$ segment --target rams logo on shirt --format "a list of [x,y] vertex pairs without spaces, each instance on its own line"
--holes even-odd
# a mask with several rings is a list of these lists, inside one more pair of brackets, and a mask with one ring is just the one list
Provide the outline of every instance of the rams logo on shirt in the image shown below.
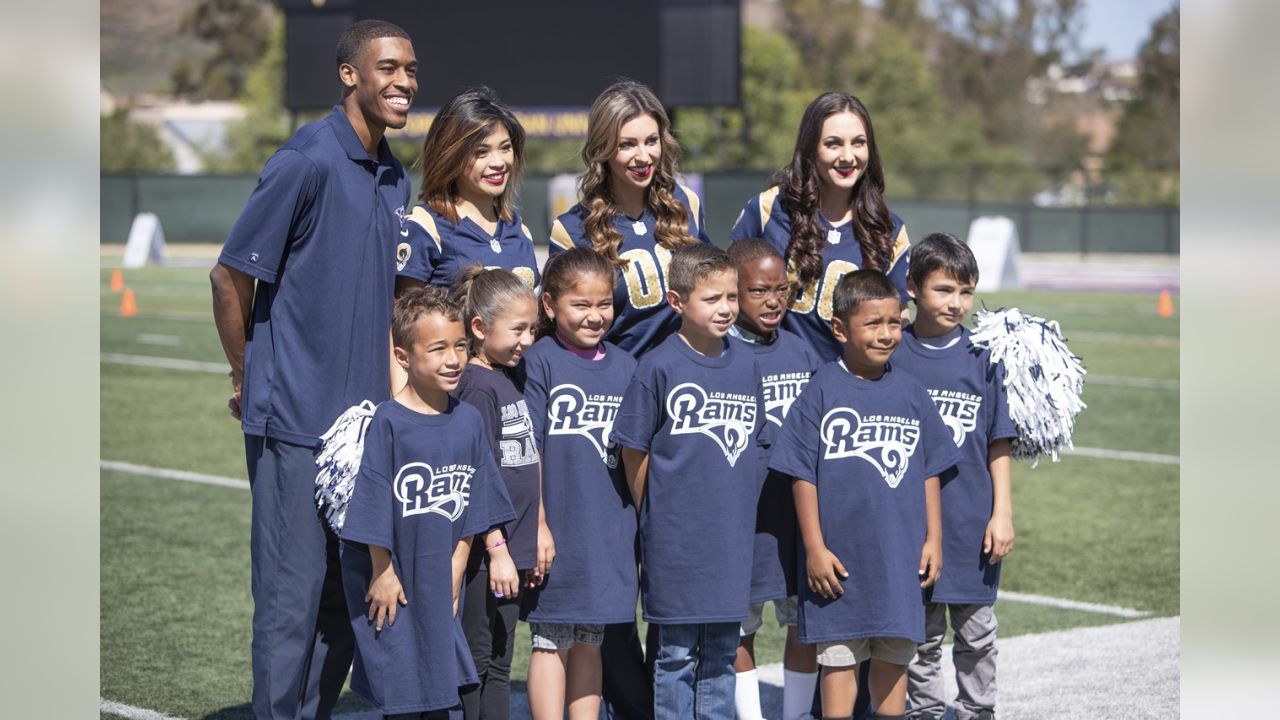
[[411,256],[411,245],[406,242],[402,242],[397,246],[396,257],[396,264],[397,272],[403,271],[407,264]]
[[622,396],[594,394],[588,396],[580,387],[570,384],[563,384],[553,388],[549,393],[548,406],[548,435],[578,435],[588,440],[606,465],[611,468],[617,467],[616,446],[610,442],[610,433],[621,402]]
[[452,464],[436,469],[425,463],[416,462],[403,465],[398,472],[393,485],[395,495],[402,505],[402,517],[428,513],[434,513],[447,517],[452,523],[460,517],[468,504],[471,479],[475,470],[474,466],[462,464]]
[[701,434],[712,439],[719,447],[732,468],[746,447],[756,426],[757,400],[755,396],[715,392],[709,395],[699,386],[693,383],[684,383],[673,388],[667,396],[666,409],[672,420],[671,435]]
[[963,446],[968,433],[974,431],[982,401],[982,396],[957,391],[930,389],[928,391],[936,406],[944,422],[952,430],[954,443],[959,447]]
[[896,488],[904,477],[918,441],[920,432],[918,419],[872,414],[863,419],[857,411],[847,407],[836,407],[827,412],[821,423],[821,436],[824,447],[823,459],[860,458],[876,468],[890,488]]
[[533,437],[532,423],[528,413],[526,401],[522,399],[515,403],[507,404],[501,408],[502,422],[502,437],[499,444],[502,466],[509,467],[529,465],[538,462],[538,453]]
[[777,373],[765,375],[762,379],[766,419],[780,427],[794,401],[798,397],[810,378],[810,372],[796,372],[794,373]]

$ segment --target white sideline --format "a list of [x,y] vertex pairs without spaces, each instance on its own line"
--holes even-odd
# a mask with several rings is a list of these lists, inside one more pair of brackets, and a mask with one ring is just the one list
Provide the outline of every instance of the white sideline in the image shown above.
[[173,716],[105,699],[100,697],[100,712],[133,720],[182,720]]
[[1122,460],[1160,464],[1180,465],[1180,457],[1174,455],[1085,447],[1078,446],[1072,449],[1066,450],[1065,454],[1105,459]]
[[107,363],[186,371],[202,372],[225,375],[229,372],[229,366],[224,363],[214,363],[156,356],[113,353],[101,353],[101,362]]
[[1178,390],[1180,386],[1179,380],[1151,378],[1132,376],[1114,376],[1086,374],[1085,379],[1086,386],[1092,384],[1123,387]]
[[179,470],[159,468],[118,461],[102,460],[100,464],[100,469],[118,471],[138,475],[232,488],[248,490],[251,485],[245,480]]
[[1134,619],[1148,617],[1151,612],[1117,606],[1079,601],[1061,598],[1000,590],[997,596],[999,600],[1054,607]]

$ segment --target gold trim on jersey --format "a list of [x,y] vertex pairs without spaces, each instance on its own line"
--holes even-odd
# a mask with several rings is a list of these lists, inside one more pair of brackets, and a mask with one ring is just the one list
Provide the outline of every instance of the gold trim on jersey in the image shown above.
[[775,185],[760,193],[758,197],[760,210],[760,225],[762,234],[770,219],[774,202],[780,191],[779,187]]
[[900,229],[893,246],[893,259],[889,264],[890,269],[910,248],[910,241],[904,223],[900,228]]
[[437,247],[438,251],[443,252],[440,236],[435,219],[425,207],[421,206],[416,206],[407,219],[414,222],[424,229],[434,242]]
[[574,244],[566,229],[560,220],[556,219],[553,223],[549,238],[550,242],[565,250],[570,250],[574,248]]
[[522,223],[521,226],[521,230],[524,236],[531,242],[533,242],[533,240],[531,232],[527,225]]
[[698,219],[701,200],[695,192],[690,188],[684,185],[679,185],[680,189],[685,193],[691,213],[690,221],[694,228],[696,234],[700,229],[698,223]]

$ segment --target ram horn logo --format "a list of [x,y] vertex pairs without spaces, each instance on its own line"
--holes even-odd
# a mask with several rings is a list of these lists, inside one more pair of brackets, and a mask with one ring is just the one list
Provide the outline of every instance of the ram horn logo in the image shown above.
[[417,462],[401,466],[393,484],[394,494],[402,505],[402,516],[407,517],[418,514],[435,513],[456,521],[462,514],[468,503],[471,477],[474,473],[474,466],[458,464],[448,465],[437,471],[428,464]]
[[610,467],[615,467],[617,462],[616,453],[611,453],[610,433],[620,403],[587,399],[587,395],[580,387],[570,384],[561,384],[551,389],[548,398],[548,435],[577,435],[589,441],[604,463]]
[[827,412],[823,417],[820,429],[825,459],[835,459],[857,457],[871,464],[881,475],[890,488],[896,488],[905,476],[919,436],[919,426],[891,420],[864,422],[858,412],[849,407],[836,407]]
[[684,383],[673,388],[668,395],[666,409],[672,420],[671,435],[701,434],[713,440],[722,451],[730,466],[735,466],[737,460],[748,446],[752,432],[755,428],[757,405],[754,400],[748,401],[719,398],[709,398],[704,390],[694,383]]
[[397,272],[403,271],[407,264],[411,256],[411,245],[407,242],[402,242],[397,246],[396,257],[396,264]]

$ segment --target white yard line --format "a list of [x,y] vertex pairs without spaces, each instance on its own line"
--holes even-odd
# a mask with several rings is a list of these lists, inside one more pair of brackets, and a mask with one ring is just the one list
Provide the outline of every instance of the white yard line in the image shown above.
[[118,461],[102,460],[100,464],[100,469],[123,472],[137,475],[231,488],[248,490],[250,486],[246,480],[171,469],[159,468]]
[[1078,601],[1068,599],[1009,591],[998,591],[998,600],[1038,605],[1102,614],[1131,619],[1143,618],[1149,616],[1150,612],[1124,607]]
[[1175,455],[1085,447],[1078,446],[1064,452],[1068,455],[1077,455],[1102,459],[1119,460],[1160,464],[1180,465],[1180,457]]
[[173,347],[181,344],[181,338],[174,335],[147,333],[142,333],[137,336],[138,343]]
[[112,353],[101,353],[101,362],[108,363],[144,367],[209,373],[225,375],[229,372],[229,367],[224,363],[214,363],[182,359],[155,356]]
[[1099,385],[1123,387],[1153,389],[1176,390],[1180,388],[1180,380],[1129,376],[1115,376],[1089,374],[1085,375],[1085,385]]
[[133,720],[182,720],[173,716],[105,699],[100,697],[100,712]]

